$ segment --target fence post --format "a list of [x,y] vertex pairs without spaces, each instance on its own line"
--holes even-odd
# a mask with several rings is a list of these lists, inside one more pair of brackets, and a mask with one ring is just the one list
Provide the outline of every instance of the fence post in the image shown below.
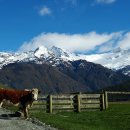
[[47,98],[47,112],[52,113],[52,95],[48,95]]
[[49,112],[52,113],[52,95],[50,95],[49,98]]
[[104,95],[103,92],[100,96],[100,110],[104,110],[105,109],[104,100]]
[[105,107],[106,110],[108,107],[108,94],[106,90],[104,93],[104,97]]
[[80,94],[78,94],[77,97],[77,112],[80,112]]

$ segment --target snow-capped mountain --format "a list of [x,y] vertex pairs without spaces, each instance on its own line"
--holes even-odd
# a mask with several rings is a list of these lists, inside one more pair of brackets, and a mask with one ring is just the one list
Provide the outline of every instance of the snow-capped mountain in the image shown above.
[[122,50],[121,48],[117,48],[112,51],[107,53],[99,54],[83,55],[79,55],[80,60],[81,59],[84,59],[88,61],[103,65],[104,66],[113,70],[122,72],[123,74],[128,75],[130,76],[130,49],[126,50]]
[[114,70],[118,70],[123,68],[129,65],[130,65],[130,50],[123,50],[120,48],[118,48],[112,51],[112,52],[101,54],[95,54],[91,55],[81,56],[81,58],[88,60],[88,61],[100,64],[106,67]]
[[46,47],[42,46],[41,46],[36,49],[37,50],[27,52],[17,53],[10,53],[0,52],[0,69],[4,66],[10,64],[10,63],[23,62],[33,62],[39,64],[44,63],[46,63],[44,62],[49,63],[54,66],[55,65],[56,65],[63,61],[73,60],[74,58],[73,59],[73,54],[72,54],[68,52],[66,52],[59,48],[54,46],[52,48],[48,49]]
[[[119,48],[111,52],[102,54],[84,55],[77,55],[73,53],[66,51],[54,46],[50,48],[48,48],[41,46],[33,51],[18,53],[10,53],[0,52],[0,83],[15,88],[19,89],[29,88],[27,87],[33,88],[37,86],[45,93],[67,93],[83,91],[93,91],[102,89],[111,86],[120,84],[128,80],[130,78],[120,73],[121,72],[129,76],[130,72],[129,61],[130,51],[128,50],[122,50]],[[110,69],[106,68],[107,67],[121,71],[118,72],[118,73]],[[99,64],[93,64],[97,62]],[[33,83],[32,81],[33,78]]]
[[[76,55],[73,53],[68,52],[70,51],[61,50],[63,49],[54,46],[50,48],[49,49],[43,46],[41,46],[36,49],[37,50],[27,52],[17,53],[12,53],[0,52],[0,69],[4,66],[10,64],[10,63],[25,62],[33,62],[37,64],[47,63],[53,65],[51,66],[56,66],[59,64],[63,63],[63,62],[80,60],[80,59],[100,64],[108,68],[115,70],[122,70],[123,73],[125,74],[129,74],[130,72],[130,67],[126,67],[130,65],[130,50],[123,50],[120,48],[118,48],[110,52],[102,54],[98,54],[84,55],[82,54]],[[125,70],[123,70],[121,69],[125,68]]]

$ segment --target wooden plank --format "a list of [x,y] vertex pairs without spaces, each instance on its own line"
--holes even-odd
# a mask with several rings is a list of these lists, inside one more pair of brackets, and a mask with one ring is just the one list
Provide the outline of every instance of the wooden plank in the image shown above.
[[32,102],[34,103],[45,103],[47,101],[43,100],[38,100],[36,101]]
[[90,104],[101,104],[99,103],[94,102],[92,103],[81,103],[83,104],[87,104],[85,105]]
[[96,98],[100,98],[100,94],[81,94],[80,97],[83,98],[93,98],[91,99]]
[[75,96],[73,95],[53,95],[52,98],[56,100],[57,99],[71,99]]
[[130,94],[130,92],[115,92],[107,91],[108,94]]
[[73,105],[73,103],[54,103],[51,105]]
[[68,103],[69,104],[73,103],[73,100],[54,100],[53,98],[53,104],[57,103],[61,104],[65,104]]
[[74,103],[53,103],[53,105],[72,105],[73,107]]
[[73,109],[74,107],[70,105],[53,105],[53,109]]
[[37,100],[46,100],[47,98],[47,96],[42,96],[37,98],[39,99]]
[[59,99],[57,100],[53,99],[54,103],[56,102],[63,103],[71,103],[75,100],[67,100],[69,99],[63,100]]
[[91,103],[89,104],[93,103],[91,104],[99,103],[100,105],[100,100],[98,99],[91,99],[85,100],[81,99],[81,104],[84,104]]
[[47,105],[47,103],[37,103],[33,104],[33,106],[36,105]]
[[36,105],[32,106],[32,109],[39,108],[43,109],[44,107],[46,110],[46,105]]
[[40,105],[38,104],[44,104],[42,105],[46,104],[46,101],[35,101],[34,100],[33,105],[38,105],[36,104]]
[[100,104],[81,104],[80,107],[81,109],[85,108],[83,109],[88,108],[100,108]]
[[99,111],[101,109],[99,108],[81,108],[81,110],[82,112],[87,111]]

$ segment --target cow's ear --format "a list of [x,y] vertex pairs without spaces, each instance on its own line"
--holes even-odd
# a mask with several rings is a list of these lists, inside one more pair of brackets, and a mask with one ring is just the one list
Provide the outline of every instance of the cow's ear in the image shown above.
[[38,90],[38,94],[42,93],[40,92],[42,91]]

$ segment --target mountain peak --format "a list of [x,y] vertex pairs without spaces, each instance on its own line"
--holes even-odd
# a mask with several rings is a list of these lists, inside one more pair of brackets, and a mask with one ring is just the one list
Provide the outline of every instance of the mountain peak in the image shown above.
[[34,52],[34,55],[39,58],[44,55],[46,57],[50,56],[49,55],[49,52],[47,48],[43,46],[39,46]]
[[57,46],[52,46],[51,49],[50,49],[53,54],[57,57],[69,57],[69,54],[60,48],[56,47]]

